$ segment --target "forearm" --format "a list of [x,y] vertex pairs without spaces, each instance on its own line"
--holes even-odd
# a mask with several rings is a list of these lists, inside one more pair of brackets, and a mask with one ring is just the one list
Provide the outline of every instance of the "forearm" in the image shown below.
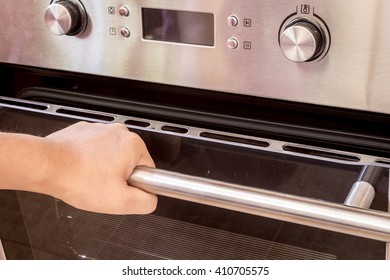
[[44,182],[47,178],[49,163],[48,154],[48,146],[44,138],[28,135],[12,133],[0,133],[0,189],[13,189],[44,192]]

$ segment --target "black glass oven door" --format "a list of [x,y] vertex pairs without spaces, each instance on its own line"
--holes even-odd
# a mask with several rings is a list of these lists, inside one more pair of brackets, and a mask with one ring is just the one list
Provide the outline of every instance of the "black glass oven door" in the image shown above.
[[[386,259],[386,238],[371,238],[357,232],[347,233],[342,230],[331,230],[338,227],[316,226],[315,220],[305,224],[299,213],[286,217],[272,215],[268,213],[281,211],[277,206],[271,211],[255,212],[227,206],[222,199],[215,203],[198,200],[202,193],[193,199],[160,196],[157,210],[151,215],[131,215],[117,216],[92,213],[76,209],[54,198],[39,194],[19,191],[1,191],[0,196],[0,237],[8,258],[47,259]],[[230,186],[243,186],[262,195],[287,197],[286,204],[297,198],[329,206],[335,205],[344,215],[350,208],[353,214],[362,213],[375,218],[388,218],[388,202],[389,173],[386,167],[381,166],[382,171],[376,178],[375,193],[369,210],[361,210],[344,205],[345,199],[367,166],[352,159],[331,159],[319,156],[300,156],[293,151],[272,151],[272,145],[261,139],[257,140],[252,138],[246,142],[229,135],[222,136],[217,132],[205,131],[202,137],[193,133],[185,133],[186,129],[169,129],[169,124],[159,124],[152,128],[148,126],[149,120],[135,120],[131,117],[125,118],[114,118],[126,122],[129,128],[143,138],[159,170],[207,179],[206,183],[221,182]],[[83,119],[89,121],[110,121],[110,114],[100,113],[12,99],[0,98],[0,126],[1,130],[44,136]],[[280,208],[291,206],[280,204]],[[78,114],[68,114],[72,110]],[[228,194],[222,193],[221,198]]]

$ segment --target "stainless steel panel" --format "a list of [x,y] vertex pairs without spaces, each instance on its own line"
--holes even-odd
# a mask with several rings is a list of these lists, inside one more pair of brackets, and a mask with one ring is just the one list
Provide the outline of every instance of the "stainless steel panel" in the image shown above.
[[[50,1],[24,0],[14,1],[0,0],[0,61],[10,63],[110,76],[242,94],[386,113],[390,113],[390,84],[387,80],[390,69],[390,57],[388,53],[390,46],[390,2],[383,0],[304,1],[226,0],[202,0],[182,1],[178,0],[122,1],[113,0],[105,1],[81,0],[89,16],[89,22],[86,32],[79,36],[55,36],[47,30],[44,20],[44,12]],[[215,46],[211,47],[185,44],[150,41],[142,38],[142,28],[141,11],[142,7],[214,13],[215,22]],[[279,30],[286,18],[300,8],[301,4],[307,4],[328,26],[331,36],[331,44],[328,54],[323,60],[306,63],[293,63],[284,57],[278,45]],[[239,20],[238,26],[232,27],[227,24],[227,18],[234,14]],[[227,45],[228,38],[236,38],[239,43],[238,49],[230,49]],[[119,16],[118,9],[125,4],[131,13],[128,17]],[[130,38],[121,38],[120,31],[125,26],[131,33]],[[116,14],[109,14],[109,7],[115,7]]]

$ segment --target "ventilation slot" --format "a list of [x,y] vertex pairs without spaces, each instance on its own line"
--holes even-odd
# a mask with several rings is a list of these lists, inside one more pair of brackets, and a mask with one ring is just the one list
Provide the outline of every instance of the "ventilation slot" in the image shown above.
[[93,119],[110,122],[110,121],[114,121],[116,119],[112,116],[108,116],[97,114],[87,112],[71,110],[67,109],[58,109],[56,112],[60,114],[64,114],[68,115],[81,117],[86,118]]
[[166,125],[161,128],[163,131],[167,131],[181,134],[184,134],[188,133],[188,129],[186,128],[179,127],[173,126],[168,126]]
[[212,139],[221,140],[236,143],[249,145],[261,147],[268,147],[270,144],[268,142],[239,137],[234,136],[230,136],[219,134],[207,132],[203,132],[199,135],[202,137]]
[[292,152],[306,155],[317,156],[325,158],[334,159],[353,162],[359,162],[360,158],[356,156],[345,154],[339,153],[332,151],[332,152],[308,148],[298,147],[290,145],[286,145],[282,147],[284,151]]
[[25,102],[18,101],[5,99],[0,99],[0,102],[4,104],[15,106],[16,106],[33,109],[44,111],[44,110],[48,109],[48,106],[36,104]]
[[127,125],[135,126],[137,127],[141,127],[145,128],[150,126],[151,125],[150,123],[145,121],[131,120],[126,120],[125,123]]
[[378,159],[380,160],[376,160],[375,162],[381,164],[390,165],[390,161],[383,159]]

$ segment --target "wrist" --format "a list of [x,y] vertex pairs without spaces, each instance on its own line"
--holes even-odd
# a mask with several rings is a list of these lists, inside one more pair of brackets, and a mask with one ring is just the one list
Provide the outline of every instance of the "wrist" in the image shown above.
[[37,187],[39,192],[58,198],[66,194],[67,188],[61,186],[65,186],[67,184],[66,180],[75,176],[75,174],[72,174],[71,168],[75,166],[76,162],[71,160],[74,158],[72,149],[48,138],[42,138],[44,154],[43,159],[45,168],[43,168],[43,173],[40,178],[39,184]]

